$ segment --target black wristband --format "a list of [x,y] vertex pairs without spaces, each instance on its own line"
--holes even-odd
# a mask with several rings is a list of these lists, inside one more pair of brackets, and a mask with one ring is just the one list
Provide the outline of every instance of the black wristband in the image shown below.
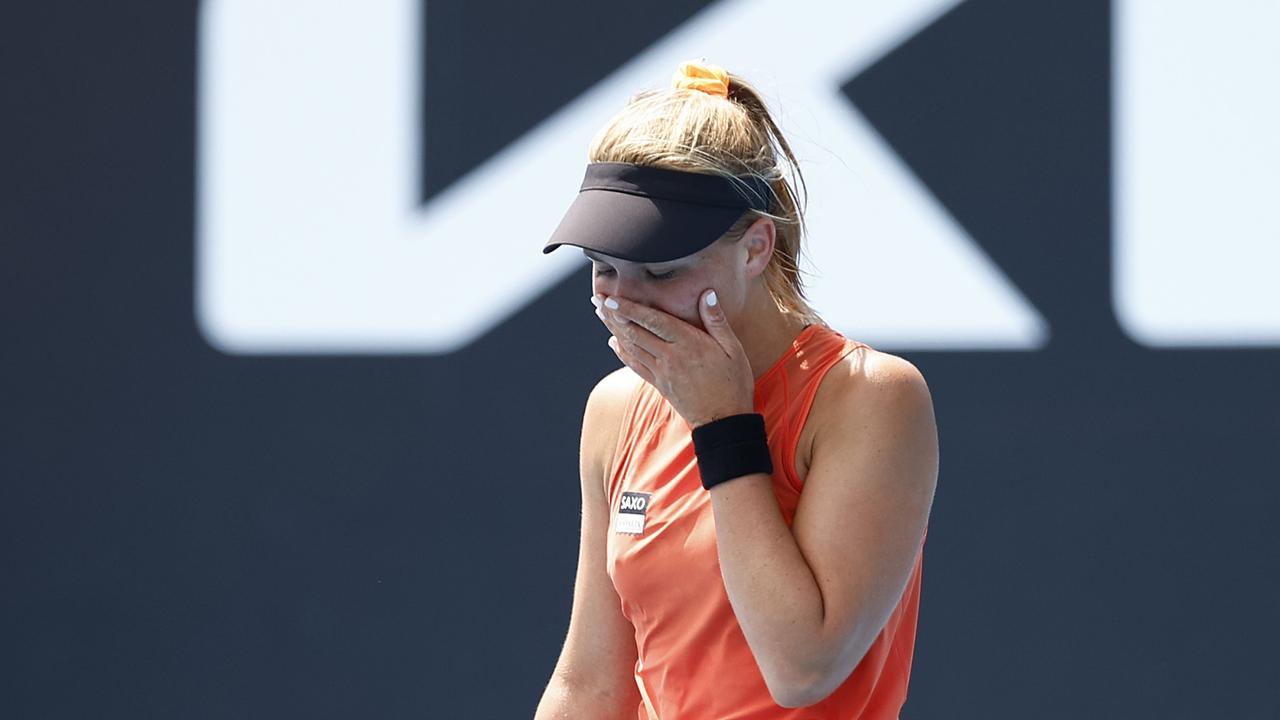
[[772,474],[773,467],[767,439],[763,415],[758,413],[746,413],[726,417],[692,428],[692,439],[703,486],[708,490],[718,484],[734,478],[757,473]]

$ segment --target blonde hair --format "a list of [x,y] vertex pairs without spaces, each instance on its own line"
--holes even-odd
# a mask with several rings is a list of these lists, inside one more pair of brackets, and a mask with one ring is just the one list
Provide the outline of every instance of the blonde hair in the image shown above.
[[675,88],[641,91],[593,137],[588,153],[588,162],[620,162],[691,172],[720,175],[735,180],[741,176],[755,176],[767,182],[772,191],[768,212],[750,209],[719,239],[723,242],[737,242],[760,217],[772,218],[776,228],[775,248],[763,280],[780,313],[797,315],[810,323],[826,324],[806,301],[799,262],[805,225],[803,204],[797,201],[796,187],[779,168],[779,159],[784,157],[807,202],[807,192],[797,159],[766,107],[759,92],[739,76],[729,74],[728,98],[693,89]]

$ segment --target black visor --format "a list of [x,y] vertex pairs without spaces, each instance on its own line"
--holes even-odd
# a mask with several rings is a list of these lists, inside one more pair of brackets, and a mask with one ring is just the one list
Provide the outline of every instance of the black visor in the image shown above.
[[723,176],[620,163],[590,163],[587,168],[579,193],[543,249],[547,254],[561,245],[572,245],[630,261],[653,263],[674,260],[698,252],[722,236],[748,209],[767,211],[772,193],[766,181],[751,176],[729,179]]

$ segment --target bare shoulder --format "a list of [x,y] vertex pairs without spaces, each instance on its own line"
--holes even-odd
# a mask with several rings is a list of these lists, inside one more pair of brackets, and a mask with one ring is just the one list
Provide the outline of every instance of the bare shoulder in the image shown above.
[[582,452],[601,469],[602,477],[607,478],[612,468],[613,454],[620,436],[622,419],[628,402],[643,379],[628,367],[622,366],[601,378],[592,390],[587,401],[582,431]]
[[877,396],[919,393],[928,394],[927,384],[922,373],[913,363],[899,356],[862,345],[851,352],[830,369],[822,385],[827,386],[830,380],[830,387],[819,387],[820,394],[825,388],[839,397],[851,399],[858,395],[873,395]]
[[814,403],[815,408],[821,400],[825,410],[832,412],[823,419],[837,423],[840,417],[866,418],[892,412],[918,413],[923,406],[932,407],[931,395],[923,374],[913,363],[899,356],[862,345],[847,355],[831,368],[821,383]]
[[936,433],[930,392],[923,374],[914,364],[902,357],[861,345],[830,368],[819,385],[806,423],[800,451],[797,455],[797,472],[803,476],[807,472],[815,445],[826,435],[848,438],[862,435],[856,429],[870,423],[899,422],[916,427],[920,433]]
[[645,382],[629,367],[623,366],[602,377],[593,388],[587,400],[588,414],[592,415],[594,420],[609,421],[617,421],[612,423],[604,422],[603,425],[618,425],[627,403],[640,383]]

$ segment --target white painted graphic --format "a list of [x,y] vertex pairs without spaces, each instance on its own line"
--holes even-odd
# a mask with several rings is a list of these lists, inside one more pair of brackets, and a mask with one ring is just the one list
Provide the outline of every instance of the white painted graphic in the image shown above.
[[[680,60],[703,56],[756,82],[776,108],[809,180],[811,300],[828,321],[848,335],[886,349],[1035,349],[1047,341],[1048,325],[838,90],[840,85],[953,7],[957,0],[909,0],[820,3],[801,13],[782,0],[727,0],[710,6],[424,205],[418,202],[419,153],[420,4],[415,0],[358,3],[335,0],[206,0],[200,16],[197,265],[196,304],[200,329],[211,344],[227,353],[447,353],[465,345],[572,273],[581,273],[584,297],[589,285],[586,262],[575,248],[542,255],[542,245],[577,192],[591,136],[639,88],[664,86]],[[757,36],[768,27],[769,52],[743,39]],[[595,323],[586,310],[570,322]]]
[[1280,134],[1280,3],[1237,0],[1209,3],[1186,0],[1116,0],[1114,4],[1113,163],[1113,292],[1116,314],[1128,334],[1140,343],[1155,347],[1280,344]]

